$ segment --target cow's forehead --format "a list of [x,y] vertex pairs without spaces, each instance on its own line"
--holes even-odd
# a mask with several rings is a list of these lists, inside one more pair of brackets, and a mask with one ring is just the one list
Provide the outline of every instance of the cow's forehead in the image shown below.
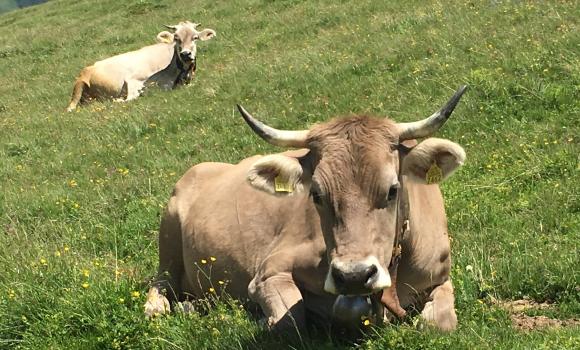
[[184,21],[186,22],[180,22],[178,25],[182,27],[192,28],[192,29],[194,28],[194,24],[189,21]]
[[394,144],[398,143],[398,137],[395,123],[388,119],[365,116],[355,116],[351,117],[337,118],[325,123],[315,125],[310,130],[308,136],[308,143],[310,148],[321,155],[330,152],[332,153],[341,150],[347,150],[351,152],[360,152],[373,151],[388,148]]
[[191,45],[195,45],[194,40],[194,36],[196,33],[192,26],[188,25],[181,25],[181,22],[180,24],[175,32],[175,33],[179,38],[181,42],[181,45],[189,46]]
[[179,25],[176,31],[176,33],[181,33],[185,34],[194,33],[194,31],[193,27],[186,25]]
[[[321,180],[328,186],[346,187],[353,185],[364,187],[379,185],[386,181],[390,175],[395,175],[397,165],[393,146],[398,142],[395,123],[387,119],[381,119],[365,116],[358,116],[338,119],[312,127],[309,133],[308,139],[310,148],[316,158],[317,164],[314,176],[316,180]],[[387,173],[389,165],[393,165],[392,174]]]

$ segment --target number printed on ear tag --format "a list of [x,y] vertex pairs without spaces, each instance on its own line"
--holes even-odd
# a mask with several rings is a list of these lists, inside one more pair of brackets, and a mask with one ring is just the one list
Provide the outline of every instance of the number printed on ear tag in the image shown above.
[[285,180],[283,180],[279,175],[277,176],[276,176],[274,180],[275,184],[275,191],[278,192],[285,192],[292,193],[293,191],[293,187],[291,183]]
[[428,170],[426,174],[426,180],[427,184],[431,184],[438,183],[442,180],[442,171],[440,167],[434,162]]

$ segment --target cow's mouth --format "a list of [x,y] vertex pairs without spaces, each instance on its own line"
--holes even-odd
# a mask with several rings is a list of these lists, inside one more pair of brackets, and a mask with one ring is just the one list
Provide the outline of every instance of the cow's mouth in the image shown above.
[[186,54],[182,54],[180,55],[181,61],[185,64],[189,64],[193,62],[194,60],[194,58],[190,56],[192,55]]

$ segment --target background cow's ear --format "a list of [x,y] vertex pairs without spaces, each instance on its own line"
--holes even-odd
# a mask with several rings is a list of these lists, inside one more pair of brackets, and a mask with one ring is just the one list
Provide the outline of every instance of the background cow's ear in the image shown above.
[[465,152],[461,146],[448,140],[435,138],[428,138],[413,148],[403,159],[402,174],[408,176],[412,181],[425,184],[438,183],[450,176],[454,171],[464,163],[466,157]]
[[216,32],[214,30],[210,29],[204,29],[204,30],[198,33],[198,36],[199,40],[204,41],[211,39],[216,36]]
[[308,171],[306,171],[301,163],[301,158],[294,157],[281,154],[275,154],[262,157],[252,165],[247,174],[247,179],[252,186],[260,190],[276,195],[290,195],[304,191],[304,187],[308,185],[306,182],[309,177]]
[[157,42],[162,43],[172,43],[174,40],[174,34],[168,31],[163,31],[159,33],[158,34],[156,38]]

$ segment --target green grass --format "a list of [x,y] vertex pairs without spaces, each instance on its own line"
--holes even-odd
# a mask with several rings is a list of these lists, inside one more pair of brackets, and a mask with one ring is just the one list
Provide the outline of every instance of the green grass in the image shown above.
[[[232,108],[238,102],[274,127],[302,128],[337,115],[364,113],[389,116],[400,122],[428,116],[462,83],[471,87],[439,136],[463,144],[469,157],[465,167],[443,185],[453,246],[453,271],[460,327],[450,335],[415,328],[412,323],[376,329],[358,344],[365,349],[559,349],[580,347],[580,329],[563,328],[522,333],[511,327],[508,313],[491,304],[489,300],[529,298],[558,304],[549,317],[580,317],[580,127],[580,8],[575,1],[528,2],[512,1],[246,1],[132,1],[54,0],[42,5],[0,15],[0,265],[0,348],[44,349],[91,348],[162,349],[281,348],[284,342],[267,334],[233,301],[221,300],[203,315],[172,315],[149,323],[141,313],[148,282],[157,266],[156,237],[161,212],[178,177],[193,164],[205,161],[236,162],[252,154],[280,151],[256,137]],[[186,19],[196,21],[217,31],[217,38],[199,45],[198,72],[191,86],[168,92],[150,90],[141,98],[126,104],[95,103],[72,113],[63,113],[79,69],[100,59],[152,43],[163,25]],[[334,348],[322,335],[302,345],[308,349]]]

